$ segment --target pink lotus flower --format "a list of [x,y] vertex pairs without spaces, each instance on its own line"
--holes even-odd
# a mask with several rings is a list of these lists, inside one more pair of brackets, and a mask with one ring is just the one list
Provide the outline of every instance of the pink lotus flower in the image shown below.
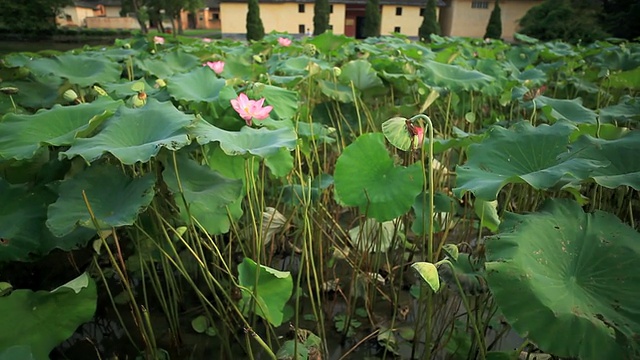
[[278,42],[281,46],[286,47],[290,46],[292,42],[291,39],[282,37],[279,37],[278,40]]
[[207,66],[213,70],[216,74],[221,74],[224,69],[225,63],[222,61],[218,61],[212,62],[211,61],[204,63],[203,66]]
[[421,148],[424,142],[424,128],[415,126],[417,127],[414,127],[415,134],[413,140],[415,149]]
[[154,38],[153,39],[155,44],[161,44],[161,45],[165,43],[165,39],[162,37],[158,36],[154,36]]
[[202,41],[206,43],[210,43],[213,41],[209,38],[203,38]]
[[272,106],[263,106],[265,98],[255,101],[256,100],[249,100],[245,93],[240,93],[237,99],[233,99],[230,101],[232,106],[237,113],[247,122],[247,126],[251,126],[253,119],[259,120],[263,120],[268,117],[270,112],[273,108]]

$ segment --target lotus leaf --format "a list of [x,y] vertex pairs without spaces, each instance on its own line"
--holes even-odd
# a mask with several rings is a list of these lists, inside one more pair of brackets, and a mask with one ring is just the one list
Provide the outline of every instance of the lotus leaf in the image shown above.
[[273,106],[273,109],[270,115],[270,117],[281,120],[287,119],[291,119],[296,115],[298,108],[298,96],[297,92],[281,88],[276,86],[259,83],[254,84],[252,93],[255,98],[260,98],[264,97],[266,101],[266,104]]
[[55,104],[59,97],[58,90],[63,81],[60,79],[48,79],[45,81],[16,81],[2,82],[2,87],[11,86],[19,89],[19,93],[13,96],[15,103],[24,107],[37,109],[38,108],[49,108]]
[[407,167],[394,166],[393,160],[389,155],[384,143],[384,135],[380,133],[361,134],[358,139],[346,148],[337,160],[334,176],[336,197],[344,204],[350,206],[358,206],[362,213],[366,213],[368,217],[374,218],[380,222],[391,220],[407,212],[413,204],[416,196],[422,191],[424,182],[422,167],[417,163]]
[[170,52],[163,54],[162,58],[145,59],[136,61],[137,66],[144,71],[161,79],[164,79],[177,73],[187,72],[196,67],[201,65],[201,63],[197,57],[180,50],[178,51]]
[[293,291],[293,278],[289,272],[283,272],[263,265],[259,265],[251,259],[245,257],[242,262],[238,266],[238,280],[242,293],[245,312],[251,307],[256,314],[275,326],[279,326],[283,323],[285,305],[291,296]]
[[378,76],[376,71],[374,70],[369,62],[364,60],[354,60],[342,66],[342,72],[340,76],[340,80],[347,85],[353,84],[355,88],[361,91],[366,91],[374,88],[383,86],[382,80]]
[[174,75],[166,80],[168,90],[172,97],[178,100],[182,100],[198,102],[213,102],[217,100],[222,89],[225,85],[225,80],[216,77],[215,73],[208,67],[201,67],[186,73]]
[[423,79],[427,84],[444,87],[450,89],[455,92],[460,91],[480,91],[484,88],[489,86],[496,80],[492,77],[484,74],[475,70],[468,70],[456,65],[444,64],[429,60],[424,63],[424,68],[421,70]]
[[571,145],[571,149],[569,153],[562,156],[562,159],[578,158],[595,160],[606,164],[606,166],[596,167],[589,176],[597,183],[607,188],[613,189],[619,186],[630,186],[636,190],[640,190],[640,162],[638,162],[636,157],[640,152],[640,131],[636,130],[628,133],[619,139],[611,140],[600,139],[589,136],[581,136],[576,142]]
[[611,214],[599,211],[590,214],[584,213],[578,203],[568,200],[549,200],[538,212],[525,215],[507,213],[500,227],[501,233],[488,239],[486,245],[486,267],[489,286],[504,316],[518,333],[529,338],[542,349],[557,356],[585,359],[631,359],[639,356],[637,341],[640,328],[640,273],[631,270],[640,260],[640,235]]
[[68,79],[70,83],[78,85],[82,87],[88,87],[97,83],[102,84],[116,82],[120,77],[122,70],[119,64],[106,59],[90,57],[85,55],[64,54],[59,56],[51,58],[42,58],[36,59],[25,65],[28,68],[39,77],[47,77],[51,75],[55,75],[62,78]]
[[176,163],[179,168],[175,168],[173,162],[165,164],[165,169],[163,173],[163,179],[173,194],[183,219],[189,223],[191,217],[195,218],[200,225],[210,234],[219,234],[228,232],[231,220],[237,220],[242,213],[237,204],[242,194],[242,181],[227,178],[205,166],[202,166],[182,155]]
[[105,123],[99,133],[93,137],[85,139],[79,139],[72,145],[70,149],[59,154],[63,157],[72,158],[78,155],[84,158],[88,163],[100,158],[104,153],[111,153],[123,163],[129,165],[139,162],[147,162],[164,147],[174,151],[189,144],[190,140],[186,128],[195,118],[191,115],[187,115],[179,111],[169,102],[161,103],[154,99],[149,99],[144,107],[135,109],[122,107]]
[[545,125],[534,127],[524,121],[507,130],[501,127],[495,126],[490,129],[488,137],[480,143],[470,145],[468,149],[468,160],[466,164],[457,168],[457,187],[453,190],[459,197],[467,191],[471,191],[478,197],[484,200],[495,200],[500,189],[508,183],[527,183],[536,189],[547,189],[556,185],[566,176],[570,176],[576,179],[585,179],[594,168],[607,164],[597,160],[577,158],[567,158],[563,161],[558,159],[559,155],[567,152],[571,133],[576,130],[574,126],[559,122],[551,126]]
[[297,137],[295,132],[292,128],[286,127],[274,130],[263,128],[256,129],[244,126],[239,132],[227,131],[216,127],[208,123],[200,121],[194,126],[191,132],[199,144],[206,144],[212,142],[219,142],[221,147],[224,152],[230,155],[240,155],[248,153],[262,157],[266,157],[279,153],[281,148],[285,148],[291,150],[296,147],[296,141]]
[[322,80],[318,82],[319,87],[323,94],[334,100],[344,103],[350,103],[354,101],[353,93],[350,87],[345,85],[340,84]]
[[83,136],[91,132],[112,114],[123,102],[109,99],[89,103],[63,107],[58,104],[49,110],[42,110],[32,115],[26,115],[8,114],[0,124],[0,158],[10,159],[11,158],[19,160],[32,158],[38,149],[44,146],[60,146],[71,145],[77,136]]
[[0,263],[11,261],[29,261],[33,255],[45,255],[55,248],[60,248],[64,250],[70,250],[79,245],[84,245],[95,234],[87,231],[78,231],[61,238],[57,238],[46,228],[45,223],[47,218],[46,209],[48,205],[55,201],[56,197],[55,193],[45,188],[30,189],[23,185],[10,185],[0,178],[0,201],[3,205],[0,209],[0,259]]
[[570,100],[564,99],[556,99],[543,96],[537,96],[534,100],[537,104],[538,108],[541,108],[548,120],[552,122],[560,120],[567,120],[576,123],[584,123],[595,124],[597,120],[596,113],[592,110],[585,108],[582,104],[582,100],[579,98]]
[[[25,348],[29,348],[34,359],[49,359],[49,353],[57,346],[72,335],[80,325],[91,320],[96,310],[97,298],[97,291],[95,282],[84,272],[79,278],[87,284],[80,289],[64,286],[50,292],[46,291],[15,290],[8,296],[0,297],[0,315],[3,320],[0,324],[0,350],[17,351],[12,354],[29,354]],[[26,359],[22,357],[14,359]]]
[[149,205],[154,195],[155,176],[151,173],[135,179],[125,175],[119,167],[104,165],[93,165],[74,177],[60,183],[58,200],[49,206],[47,225],[51,232],[57,236],[63,236],[70,233],[78,226],[95,229],[83,195],[84,193],[101,230],[127,225],[132,225],[145,207]]

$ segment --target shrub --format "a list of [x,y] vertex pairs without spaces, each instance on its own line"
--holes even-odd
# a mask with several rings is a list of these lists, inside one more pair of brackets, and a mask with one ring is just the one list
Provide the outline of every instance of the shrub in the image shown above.
[[485,38],[500,39],[502,34],[501,15],[501,10],[499,4],[499,0],[496,0],[493,11],[491,13],[484,37]]
[[380,30],[381,18],[379,0],[368,0],[366,5],[365,12],[365,16],[363,34],[364,37],[371,37],[380,36]]
[[319,35],[323,33],[329,29],[329,18],[330,6],[328,0],[315,0],[313,21],[314,25],[313,35]]
[[259,7],[258,0],[248,0],[248,9],[246,21],[247,33],[247,40],[261,40],[265,35],[264,31],[264,27],[262,21],[260,17],[260,11]]
[[436,4],[436,0],[427,0],[425,10],[423,16],[423,21],[419,29],[419,38],[423,41],[430,42],[430,35],[433,34],[440,35],[440,28],[437,17]]

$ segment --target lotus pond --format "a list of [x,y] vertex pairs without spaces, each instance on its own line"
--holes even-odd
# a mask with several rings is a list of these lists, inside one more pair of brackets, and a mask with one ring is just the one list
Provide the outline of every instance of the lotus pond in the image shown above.
[[576,46],[518,36],[518,44],[434,37],[429,45],[396,36],[360,41],[329,33],[291,43],[272,33],[260,42],[152,39],[140,37],[115,41],[114,46],[45,53],[11,53],[0,61],[0,359],[484,359],[551,358],[594,359],[637,359],[640,355],[640,237],[638,230],[640,175],[640,44],[615,41]]

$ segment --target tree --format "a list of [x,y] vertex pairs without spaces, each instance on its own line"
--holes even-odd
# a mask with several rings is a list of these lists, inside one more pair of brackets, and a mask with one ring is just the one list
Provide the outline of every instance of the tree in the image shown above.
[[632,39],[640,37],[640,26],[638,22],[640,18],[640,2],[637,0],[603,0],[603,12],[601,16],[602,24],[605,31],[618,38]]
[[363,37],[371,37],[380,36],[380,30],[381,18],[379,0],[368,0],[365,9],[365,13],[363,33]]
[[32,0],[28,1],[0,0],[0,23],[6,28],[19,33],[27,33],[50,32],[56,28],[56,16],[64,6],[71,5],[71,0]]
[[314,9],[314,15],[313,20],[314,26],[313,35],[319,35],[323,33],[329,29],[329,20],[330,6],[328,0],[315,0]]
[[423,15],[423,21],[419,29],[419,38],[423,41],[429,42],[431,34],[440,35],[440,28],[437,17],[437,7],[436,0],[427,0],[425,9]]
[[532,7],[519,22],[521,27],[520,32],[526,35],[545,41],[559,39],[570,43],[585,42],[591,42],[608,36],[602,29],[599,22],[599,14],[601,14],[601,3],[597,1],[571,0],[545,0],[542,4]]
[[145,0],[122,0],[121,4],[121,8],[120,15],[124,16],[129,13],[134,13],[140,27],[142,34],[148,34],[148,28],[146,23],[149,18],[146,8]]
[[495,3],[494,8],[491,13],[484,37],[485,39],[487,38],[496,39],[500,39],[502,34],[501,15],[501,10],[499,4],[499,0],[496,0]]
[[247,40],[261,40],[265,35],[264,31],[264,27],[262,21],[260,17],[260,12],[258,0],[248,0],[248,10],[246,20],[247,36]]

